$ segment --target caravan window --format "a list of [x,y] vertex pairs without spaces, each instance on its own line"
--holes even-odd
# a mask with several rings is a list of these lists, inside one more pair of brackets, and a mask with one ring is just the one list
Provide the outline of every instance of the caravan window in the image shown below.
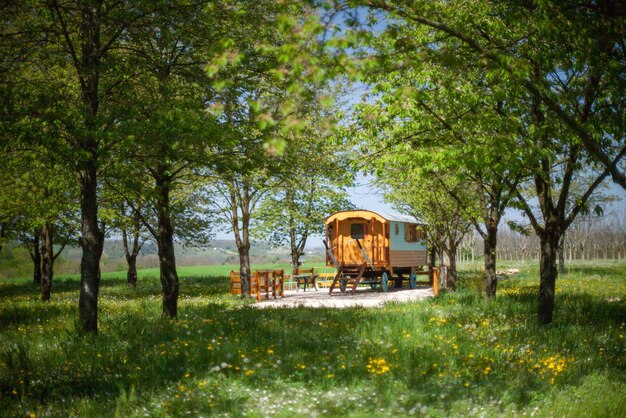
[[354,223],[356,224],[351,224],[351,230],[350,232],[351,238],[356,239],[363,239],[365,236],[367,232],[366,231],[366,225],[363,223]]
[[418,238],[418,236],[417,225],[413,224],[406,224],[405,227],[405,241],[408,242],[417,242]]

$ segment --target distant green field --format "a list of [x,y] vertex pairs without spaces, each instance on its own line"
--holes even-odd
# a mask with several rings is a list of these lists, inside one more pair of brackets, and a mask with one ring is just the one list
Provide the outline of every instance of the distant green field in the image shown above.
[[[239,265],[207,265],[205,266],[187,266],[177,267],[178,276],[182,279],[189,277],[229,277],[230,271],[234,270],[239,271]],[[126,271],[118,271],[116,272],[108,272],[102,273],[102,281],[126,280]],[[257,269],[278,269],[282,268],[286,271],[291,271],[290,265],[280,264],[255,264],[250,267],[254,270]],[[139,279],[144,278],[148,279],[159,277],[159,268],[152,268],[150,269],[140,269],[138,272]],[[69,275],[55,275],[53,282],[78,280],[80,276],[77,274]],[[0,283],[10,283],[8,282],[22,283],[29,280],[25,278],[12,278],[8,279],[0,279]],[[306,264],[303,268],[325,268],[324,264],[316,263],[318,264]]]
[[[210,265],[208,266],[185,266],[176,268],[180,278],[188,277],[229,277],[230,271],[234,270],[239,271],[239,265]],[[144,269],[139,271],[139,277],[159,277],[159,271],[158,267],[153,269]],[[280,268],[289,269],[289,265],[265,264],[251,265],[252,270],[259,269]],[[103,279],[126,279],[126,272],[111,272],[102,274]]]
[[100,334],[84,337],[76,329],[79,280],[76,276],[55,278],[51,303],[38,302],[38,291],[28,279],[0,280],[0,416],[111,416],[128,417],[225,416],[284,417],[513,416],[626,417],[626,263],[574,264],[557,282],[555,323],[540,328],[536,320],[538,278],[533,266],[525,265],[520,275],[500,281],[497,300],[487,303],[479,292],[481,277],[475,268],[459,272],[459,291],[420,302],[389,304],[382,308],[315,309],[311,308],[254,309],[253,303],[228,294],[228,273],[234,266],[180,268],[181,286],[178,321],[162,320],[158,270],[142,270],[137,289],[127,288],[124,273],[104,274],[100,296]]

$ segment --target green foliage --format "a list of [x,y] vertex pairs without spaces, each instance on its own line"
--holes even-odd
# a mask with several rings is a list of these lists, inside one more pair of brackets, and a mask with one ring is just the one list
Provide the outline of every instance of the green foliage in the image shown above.
[[286,147],[285,151],[274,158],[276,184],[261,203],[253,231],[255,235],[266,239],[274,245],[288,244],[291,248],[293,263],[302,255],[308,238],[312,235],[322,235],[324,231],[323,219],[335,212],[353,207],[347,198],[346,187],[352,184],[352,173],[347,164],[347,150],[331,140],[334,133],[330,127],[333,122],[332,118],[316,105],[310,105],[304,111],[302,129],[282,134]]
[[579,265],[561,279],[556,294],[560,302],[554,324],[548,327],[538,327],[534,317],[538,279],[536,271],[519,278],[502,281],[497,300],[488,303],[477,293],[465,290],[421,302],[388,305],[379,309],[256,309],[228,294],[227,266],[206,270],[198,277],[184,272],[179,321],[160,321],[160,287],[157,274],[141,275],[136,291],[127,288],[124,275],[103,275],[100,335],[84,337],[75,332],[72,310],[78,282],[76,278],[59,278],[56,299],[42,307],[28,280],[0,281],[0,354],[0,405],[8,414],[120,416],[236,415],[243,407],[250,414],[277,416],[372,416],[529,415],[624,415],[626,371],[624,356],[626,273],[624,265],[615,263],[605,266]]

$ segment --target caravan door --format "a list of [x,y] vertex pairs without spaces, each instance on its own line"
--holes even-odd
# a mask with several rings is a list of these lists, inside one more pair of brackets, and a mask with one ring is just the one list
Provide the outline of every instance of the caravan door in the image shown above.
[[347,264],[361,264],[366,262],[358,243],[358,241],[371,259],[371,241],[372,239],[369,222],[363,219],[355,219],[353,220],[348,220],[340,224],[340,235],[343,240],[342,246],[343,252],[342,261]]

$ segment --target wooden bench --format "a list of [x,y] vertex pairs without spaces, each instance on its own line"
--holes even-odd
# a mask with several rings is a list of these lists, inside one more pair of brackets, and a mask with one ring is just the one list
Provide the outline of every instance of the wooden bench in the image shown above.
[[317,274],[316,283],[319,289],[319,287],[325,288],[329,288],[333,281],[336,275],[336,269],[331,272],[329,271],[321,272]]

